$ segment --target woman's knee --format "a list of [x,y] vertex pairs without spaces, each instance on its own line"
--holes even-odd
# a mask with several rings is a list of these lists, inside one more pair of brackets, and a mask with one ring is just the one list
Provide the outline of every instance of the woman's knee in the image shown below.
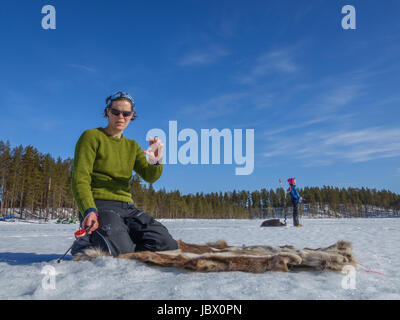
[[99,231],[105,238],[116,253],[116,255],[124,253],[135,252],[135,246],[131,239],[129,235],[129,231],[128,226],[124,223],[124,219],[120,215],[117,210],[110,208],[99,208]]

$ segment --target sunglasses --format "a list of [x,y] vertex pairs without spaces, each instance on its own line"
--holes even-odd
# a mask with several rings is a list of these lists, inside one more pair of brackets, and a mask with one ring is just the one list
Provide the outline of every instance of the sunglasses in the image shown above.
[[110,111],[113,115],[118,116],[122,113],[123,117],[128,117],[132,115],[134,113],[131,111],[122,111],[115,109],[111,107],[110,106]]

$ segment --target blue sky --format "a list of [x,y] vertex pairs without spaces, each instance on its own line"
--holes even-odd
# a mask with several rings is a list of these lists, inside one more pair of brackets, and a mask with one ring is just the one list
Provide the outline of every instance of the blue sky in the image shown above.
[[[390,190],[400,194],[400,89],[400,35],[400,1],[288,1],[221,1],[95,1],[59,0],[33,1],[2,1],[0,15],[0,34],[2,41],[0,56],[0,139],[10,141],[12,146],[31,144],[43,153],[62,158],[72,157],[76,141],[84,130],[107,125],[102,115],[105,97],[118,90],[125,90],[134,95],[139,119],[127,128],[125,136],[137,140],[144,149],[148,146],[144,136],[151,128],[162,128],[167,134],[169,121],[177,121],[179,130],[191,128],[200,134],[200,129],[255,129],[255,168],[251,175],[235,176],[236,165],[165,165],[163,176],[154,185],[155,189],[179,190],[183,193],[279,188],[279,181],[295,176],[300,187],[311,186],[365,187]],[[41,8],[48,3],[56,8],[56,30],[43,30]],[[356,30],[343,30],[341,8],[348,3],[356,8]]]

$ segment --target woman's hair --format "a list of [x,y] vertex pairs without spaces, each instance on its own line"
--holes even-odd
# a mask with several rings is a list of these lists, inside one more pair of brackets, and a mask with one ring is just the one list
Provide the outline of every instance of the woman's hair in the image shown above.
[[132,101],[127,98],[121,97],[114,100],[107,106],[109,100],[107,97],[106,102],[106,106],[104,110],[104,117],[107,118],[108,118],[107,112],[108,111],[106,110],[113,106],[112,105],[114,101],[121,101],[121,100],[129,102],[131,106],[131,109],[134,113],[132,119],[131,117],[131,121],[134,121],[138,116],[135,111],[133,107]]

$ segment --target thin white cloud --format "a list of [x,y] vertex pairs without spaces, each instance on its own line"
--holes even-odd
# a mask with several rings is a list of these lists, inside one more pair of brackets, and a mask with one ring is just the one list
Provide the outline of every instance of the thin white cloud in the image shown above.
[[260,56],[256,59],[255,63],[248,73],[240,76],[239,82],[243,84],[248,84],[252,83],[261,78],[267,75],[272,73],[287,74],[294,73],[300,70],[300,67],[294,61],[294,56],[293,52],[289,49],[280,49],[265,53]]
[[254,76],[262,76],[274,70],[284,73],[288,73],[295,72],[297,68],[292,61],[287,51],[282,50],[278,51],[274,51],[263,55],[258,58],[256,64],[250,73]]
[[265,109],[273,106],[274,93],[256,89],[251,89],[251,90],[232,92],[222,94],[209,98],[202,102],[195,104],[185,105],[181,112],[185,114],[196,114],[197,119],[205,119],[221,117],[225,117],[234,113],[239,114],[244,110],[248,111],[253,109],[258,110]]
[[95,72],[97,71],[93,68],[87,66],[76,64],[71,64],[68,66],[75,68],[87,71],[88,72]]
[[230,114],[234,112],[241,106],[245,104],[249,93],[228,93],[215,97],[211,98],[202,103],[195,105],[189,105],[184,108],[184,114],[196,114],[196,117],[200,119],[205,119],[214,118]]
[[319,99],[319,103],[315,104],[316,108],[323,112],[332,112],[336,111],[340,108],[346,106],[362,95],[362,91],[363,87],[360,83],[354,82],[344,83],[338,86],[336,86],[332,89],[322,94]]
[[400,157],[400,129],[396,128],[372,127],[366,129],[347,131],[335,131],[327,132],[327,130],[309,132],[299,135],[286,137],[274,136],[267,138],[270,149],[262,155],[267,158],[271,158],[277,156],[290,155],[290,157],[301,161],[304,166],[325,165],[340,161],[348,161],[355,163],[385,158],[391,158]]
[[266,131],[264,134],[268,136],[274,135],[280,133],[286,132],[292,130],[310,126],[314,124],[316,124],[330,120],[330,117],[320,117],[322,118],[317,118],[302,122],[298,122],[295,124],[290,125],[282,126],[278,128]]
[[[328,165],[340,161],[347,161],[355,163],[379,159],[400,157],[400,129],[375,126],[354,130],[348,128],[361,126],[358,122],[354,123],[357,113],[356,109],[351,108],[358,99],[367,93],[368,87],[363,81],[370,76],[369,70],[357,72],[357,77],[350,76],[355,71],[351,71],[347,74],[333,76],[321,79],[312,86],[305,86],[306,92],[313,88],[308,101],[299,106],[286,116],[290,124],[293,119],[293,124],[268,130],[265,134],[269,147],[265,152],[263,156],[269,160],[275,157],[279,158],[286,155],[296,159],[305,166],[315,166]],[[296,130],[302,128],[310,127],[320,123],[325,123],[324,129],[318,130],[308,130]],[[347,110],[353,110],[350,115]]]
[[352,145],[367,144],[371,145],[373,143],[379,144],[380,142],[385,141],[391,142],[400,141],[400,129],[396,128],[390,129],[386,129],[379,127],[374,127],[361,130],[341,133],[333,136],[327,139],[324,143],[327,145]]
[[178,64],[183,67],[191,66],[195,66],[208,65],[214,63],[219,59],[230,54],[226,49],[221,48],[217,47],[213,47],[206,50],[200,50],[189,53],[182,57]]

